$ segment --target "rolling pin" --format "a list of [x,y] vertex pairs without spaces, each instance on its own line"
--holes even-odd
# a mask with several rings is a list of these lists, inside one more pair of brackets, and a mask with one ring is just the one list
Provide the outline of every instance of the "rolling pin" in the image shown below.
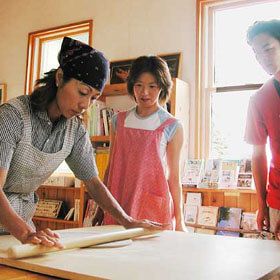
[[9,247],[7,251],[8,255],[8,258],[16,259],[21,258],[35,256],[46,253],[53,252],[70,249],[78,248],[87,247],[99,244],[128,239],[141,236],[155,234],[161,231],[150,230],[142,228],[131,228],[133,229],[122,230],[122,231],[106,233],[89,236],[77,239],[73,238],[69,238],[61,239],[61,244],[65,247],[62,249],[55,247],[47,247],[42,245],[30,244],[16,245]]

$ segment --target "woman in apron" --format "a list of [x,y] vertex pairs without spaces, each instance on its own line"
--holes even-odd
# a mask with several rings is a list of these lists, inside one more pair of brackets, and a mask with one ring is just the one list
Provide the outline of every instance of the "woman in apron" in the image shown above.
[[[138,57],[131,67],[127,82],[128,93],[133,96],[137,104],[136,107],[126,112],[121,112],[113,117],[111,129],[111,141],[110,160],[105,181],[111,192],[126,212],[134,218],[139,219],[148,219],[163,224],[168,229],[174,229],[180,231],[186,231],[182,211],[182,191],[180,181],[180,154],[183,143],[183,125],[161,106],[166,103],[171,92],[172,82],[167,64],[161,58],[154,56]],[[104,224],[114,224],[119,223],[109,213],[105,213]],[[99,224],[102,219],[102,213],[100,209],[97,217]]]
[[50,176],[61,163],[65,160],[77,178],[83,180],[90,194],[100,206],[110,213],[122,224],[126,227],[144,227],[158,230],[162,225],[146,221],[137,220],[127,215],[100,180],[93,155],[92,145],[85,127],[79,118],[101,94],[106,82],[108,71],[108,62],[102,53],[81,42],[65,37],[63,41],[58,59],[60,64],[59,68],[46,73],[44,78],[38,80],[35,88],[30,96],[25,95],[12,99],[0,107],[0,176],[1,180],[0,197],[0,234],[10,233],[23,243],[40,243],[47,246],[60,246],[57,234],[48,229],[37,233],[32,221],[38,200],[35,190]]

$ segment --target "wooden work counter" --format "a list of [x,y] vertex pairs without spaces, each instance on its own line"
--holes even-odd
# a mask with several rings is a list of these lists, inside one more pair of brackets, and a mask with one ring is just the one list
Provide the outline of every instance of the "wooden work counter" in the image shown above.
[[13,268],[6,266],[0,265],[0,280],[45,280],[58,279],[62,279],[60,278],[52,277],[41,274],[30,272]]
[[[263,279],[280,279],[278,268],[280,264],[280,242],[267,240],[260,240],[188,233],[165,231],[155,235],[137,238],[130,245],[113,248],[108,247],[75,249],[51,253],[35,257],[17,260],[7,259],[3,253],[12,242],[17,242],[10,236],[0,236],[0,264],[5,265],[0,268],[0,279],[55,279],[37,275],[42,278],[33,278],[34,274],[20,270],[16,270],[7,266],[23,269],[52,276],[70,279],[123,279],[151,279],[155,280],[174,279],[225,279],[229,280]],[[79,228],[74,232],[82,237],[83,231],[94,232],[94,228]],[[30,274],[29,278],[20,277],[20,273]]]

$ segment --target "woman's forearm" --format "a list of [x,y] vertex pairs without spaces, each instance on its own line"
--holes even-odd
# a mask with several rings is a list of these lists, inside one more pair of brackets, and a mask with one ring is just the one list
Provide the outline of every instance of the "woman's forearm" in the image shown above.
[[0,209],[1,207],[0,216],[0,221],[1,225],[5,228],[5,230],[13,235],[18,239],[21,241],[24,241],[26,235],[34,231],[33,230],[20,216],[19,217],[16,213],[12,208],[2,189],[0,191]]
[[129,219],[129,217],[121,207],[117,201],[110,192],[107,188],[98,177],[93,178],[93,179],[85,181],[84,182],[87,188],[90,195],[103,210],[109,213],[118,221],[122,224],[125,224]]

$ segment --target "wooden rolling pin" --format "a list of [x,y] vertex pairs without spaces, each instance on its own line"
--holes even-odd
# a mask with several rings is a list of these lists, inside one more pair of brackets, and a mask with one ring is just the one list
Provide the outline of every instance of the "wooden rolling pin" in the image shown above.
[[29,244],[10,246],[7,251],[9,258],[13,258],[15,259],[34,256],[46,253],[53,252],[70,249],[78,248],[87,247],[99,244],[128,239],[141,236],[154,234],[160,231],[155,231],[149,230],[142,228],[133,228],[121,231],[106,233],[83,237],[78,239],[73,238],[69,238],[61,239],[61,242],[64,247],[65,248],[61,249],[54,247],[48,247],[41,245]]

